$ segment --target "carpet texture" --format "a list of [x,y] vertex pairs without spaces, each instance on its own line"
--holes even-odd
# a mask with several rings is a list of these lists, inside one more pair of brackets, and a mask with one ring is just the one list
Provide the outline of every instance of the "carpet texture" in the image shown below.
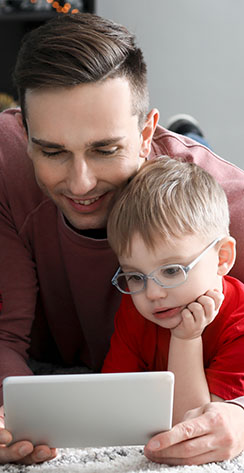
[[143,449],[139,447],[112,447],[108,448],[72,449],[60,449],[57,457],[52,461],[38,465],[27,466],[8,464],[0,467],[0,472],[15,473],[82,473],[137,473],[141,472],[146,473],[160,472],[167,473],[237,473],[244,472],[244,453],[232,460],[198,466],[174,466],[160,465],[149,461],[143,454]]
[[[142,447],[105,447],[103,448],[69,449],[59,449],[57,457],[52,461],[37,465],[28,466],[9,464],[0,466],[0,472],[11,473],[152,473],[156,472],[171,473],[237,473],[244,472],[244,453],[230,461],[211,463],[200,466],[174,466],[162,465],[151,462],[144,456]],[[85,367],[74,367],[66,369],[57,365],[53,365],[46,363],[41,363],[34,360],[30,359],[29,364],[33,372],[38,375],[47,374],[69,374],[84,373],[91,372]]]

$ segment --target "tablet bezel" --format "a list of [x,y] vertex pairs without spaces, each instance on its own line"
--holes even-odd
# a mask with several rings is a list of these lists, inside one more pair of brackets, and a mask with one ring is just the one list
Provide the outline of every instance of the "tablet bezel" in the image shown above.
[[171,428],[172,422],[174,375],[170,372],[145,372],[141,373],[121,373],[35,376],[16,376],[5,378],[3,385],[4,398],[5,426],[13,435],[13,442],[20,440],[30,440],[34,445],[46,444],[52,447],[90,447],[122,445],[138,445],[145,444],[155,434]]

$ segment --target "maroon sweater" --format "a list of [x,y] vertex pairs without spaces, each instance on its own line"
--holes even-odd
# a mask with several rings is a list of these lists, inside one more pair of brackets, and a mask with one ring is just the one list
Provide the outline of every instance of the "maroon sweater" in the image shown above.
[[[39,360],[54,362],[67,366],[82,364],[95,371],[99,371],[109,347],[110,338],[113,331],[113,319],[120,302],[120,293],[109,283],[118,265],[116,258],[105,239],[92,239],[78,234],[66,225],[62,216],[51,200],[42,193],[35,180],[32,164],[26,153],[26,144],[21,130],[11,110],[0,114],[0,288],[3,300],[3,307],[0,317],[0,384],[6,375],[17,375],[32,374],[26,363],[29,355]],[[213,174],[226,190],[230,204],[231,218],[231,234],[237,238],[239,259],[232,274],[244,281],[244,260],[241,256],[244,252],[244,172],[219,158],[201,145],[159,127],[156,131],[152,148],[151,157],[167,154],[171,156],[181,156],[200,165]]]

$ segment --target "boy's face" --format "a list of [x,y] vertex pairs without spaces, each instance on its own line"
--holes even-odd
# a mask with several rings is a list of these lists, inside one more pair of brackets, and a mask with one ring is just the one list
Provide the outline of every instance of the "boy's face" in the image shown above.
[[[202,295],[206,293],[206,291],[215,289],[222,290],[222,282],[221,277],[217,275],[218,269],[218,252],[214,246],[207,252],[194,268],[189,271],[187,280],[180,286],[173,288],[163,288],[152,280],[147,280],[146,289],[139,293],[131,296],[138,311],[147,319],[167,329],[174,329],[182,320],[181,313],[182,309]],[[136,271],[147,275],[159,267],[166,264],[180,264],[185,267],[196,258],[211,242],[205,242],[196,235],[185,236],[180,239],[176,239],[172,238],[171,243],[166,245],[158,237],[154,250],[147,248],[139,234],[135,234],[132,239],[131,255],[119,257],[121,267],[124,272]]]
[[145,133],[138,128],[138,117],[132,114],[132,101],[130,87],[128,81],[122,78],[106,79],[102,83],[84,84],[68,88],[40,89],[28,90],[26,94],[26,103],[28,134],[28,153],[33,163],[37,181],[42,190],[50,197],[72,225],[78,229],[102,228],[106,226],[109,209],[115,194],[119,187],[137,172],[150,150],[150,142],[151,138],[147,128]]

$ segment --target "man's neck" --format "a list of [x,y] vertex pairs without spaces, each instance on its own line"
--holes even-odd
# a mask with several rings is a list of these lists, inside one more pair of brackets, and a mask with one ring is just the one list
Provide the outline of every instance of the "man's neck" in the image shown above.
[[107,239],[107,233],[106,228],[90,229],[81,230],[76,228],[64,217],[66,223],[68,227],[69,227],[74,231],[79,234],[84,236],[88,238],[96,239],[100,240],[101,239]]

